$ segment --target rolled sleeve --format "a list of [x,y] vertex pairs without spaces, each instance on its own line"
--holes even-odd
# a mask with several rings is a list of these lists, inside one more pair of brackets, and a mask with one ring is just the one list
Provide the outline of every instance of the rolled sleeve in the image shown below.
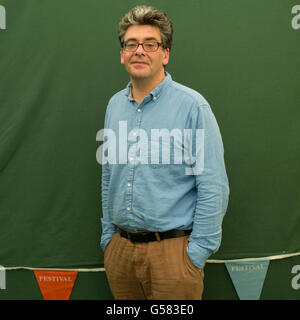
[[[116,231],[116,227],[112,222],[109,216],[108,203],[108,195],[110,183],[110,171],[109,164],[107,163],[102,165],[102,181],[101,186],[102,206],[102,210],[103,218],[101,219],[102,227],[102,233],[100,245],[103,251],[104,252],[107,245],[115,233]],[[107,128],[108,116],[108,110],[107,110],[105,118],[105,126],[103,127]]]
[[204,129],[204,163],[202,172],[199,175],[195,174],[197,197],[195,212],[193,223],[193,229],[189,240],[189,244],[187,250],[189,256],[191,260],[197,267],[202,268],[207,258],[218,250],[221,244],[222,230],[222,222],[227,208],[229,195],[229,186],[225,168],[223,144],[220,132],[215,118],[209,106],[207,105],[198,107],[195,124],[196,129]]

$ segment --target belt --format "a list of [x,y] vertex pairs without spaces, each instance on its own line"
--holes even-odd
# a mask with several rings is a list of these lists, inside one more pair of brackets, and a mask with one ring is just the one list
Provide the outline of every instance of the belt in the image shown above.
[[151,232],[147,231],[143,232],[129,232],[123,229],[119,228],[117,228],[117,230],[120,234],[123,237],[128,239],[133,242],[137,242],[141,243],[145,242],[158,241],[171,238],[175,238],[184,236],[190,234],[192,230],[179,230],[175,229],[163,232]]

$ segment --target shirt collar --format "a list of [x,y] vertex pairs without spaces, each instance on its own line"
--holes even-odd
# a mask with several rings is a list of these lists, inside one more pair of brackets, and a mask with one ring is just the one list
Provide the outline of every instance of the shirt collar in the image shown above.
[[[160,94],[163,88],[167,86],[172,80],[172,79],[171,75],[167,72],[165,70],[165,77],[163,81],[155,88],[150,92],[150,96],[151,94],[153,99],[154,98],[157,99],[157,98]],[[131,95],[131,90],[132,84],[133,83],[129,82],[126,87],[125,95],[129,97],[127,98],[132,101],[134,100]]]

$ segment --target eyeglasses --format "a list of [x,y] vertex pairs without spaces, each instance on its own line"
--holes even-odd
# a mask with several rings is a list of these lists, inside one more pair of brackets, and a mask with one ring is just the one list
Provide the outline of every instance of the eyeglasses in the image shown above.
[[143,43],[140,43],[132,41],[128,41],[128,42],[123,44],[123,46],[124,50],[130,52],[135,52],[141,44],[145,52],[154,52],[158,50],[159,46],[160,46],[163,44],[155,41],[147,41]]

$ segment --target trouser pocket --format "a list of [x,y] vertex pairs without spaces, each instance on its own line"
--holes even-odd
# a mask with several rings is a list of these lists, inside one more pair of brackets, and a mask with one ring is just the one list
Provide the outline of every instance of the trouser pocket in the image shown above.
[[204,273],[203,269],[201,269],[194,265],[189,256],[187,250],[188,244],[188,240],[189,236],[185,236],[184,243],[184,259],[188,269],[193,272],[200,273],[202,277],[204,277]]
[[115,233],[106,247],[105,252],[104,250],[104,267],[106,268],[105,266],[108,265],[109,260],[113,251],[115,244],[117,236],[118,238],[118,233]]

